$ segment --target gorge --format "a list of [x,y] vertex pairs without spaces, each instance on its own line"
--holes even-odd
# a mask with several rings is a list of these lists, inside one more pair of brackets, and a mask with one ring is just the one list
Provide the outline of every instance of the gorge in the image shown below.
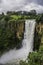
[[14,49],[7,52],[0,57],[0,64],[3,64],[10,63],[8,64],[12,63],[10,64],[18,62],[21,60],[26,60],[29,53],[30,52],[34,51],[33,50],[33,46],[34,38],[35,24],[36,23],[34,19],[30,20],[27,20],[25,21],[25,25],[24,38],[22,41],[22,47],[19,49],[14,48]]

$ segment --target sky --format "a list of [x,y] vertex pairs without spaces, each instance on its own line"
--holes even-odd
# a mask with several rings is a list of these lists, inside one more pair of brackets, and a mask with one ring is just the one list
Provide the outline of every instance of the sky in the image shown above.
[[35,9],[37,12],[38,13],[43,13],[43,0],[0,0],[0,13],[10,11],[18,11],[16,10],[28,11]]

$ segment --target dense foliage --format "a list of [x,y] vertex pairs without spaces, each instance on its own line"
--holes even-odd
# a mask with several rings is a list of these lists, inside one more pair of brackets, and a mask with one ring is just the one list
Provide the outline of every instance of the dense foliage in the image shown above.
[[33,52],[29,52],[31,53],[29,54],[27,60],[25,61],[20,61],[20,65],[43,65],[43,47],[40,47],[39,51],[37,52],[38,51]]
[[21,59],[20,64],[21,65],[43,65],[43,14],[37,14],[39,15],[35,16],[36,22],[36,24],[34,36],[34,50],[33,48],[34,51],[29,53],[28,58],[27,56],[27,60],[23,61]]
[[[24,33],[23,31],[24,31],[24,21],[15,21],[15,20],[12,20],[12,18],[10,16],[7,15],[6,16],[2,14],[2,15],[0,15],[0,56],[4,52],[9,50],[9,49],[13,49],[15,46],[16,48],[20,48],[22,45],[21,43],[23,38],[23,33]],[[19,34],[19,36],[17,36],[17,33]],[[21,29],[22,29],[22,30]],[[20,31],[21,30],[21,31]]]
[[7,12],[7,13],[5,16],[4,13],[0,14],[0,55],[4,52],[10,50],[8,49],[13,49],[15,46],[18,50],[18,48],[21,48],[22,44],[21,43],[23,38],[24,30],[25,26],[24,28],[24,20],[29,19],[36,19],[36,23],[38,23],[36,25],[35,32],[34,36],[35,34],[34,39],[34,51],[28,55],[28,57],[26,61],[20,61],[20,65],[43,65],[43,14],[36,14],[36,11],[34,10],[30,11],[32,12],[28,12],[24,11],[22,14],[20,10],[20,12]]

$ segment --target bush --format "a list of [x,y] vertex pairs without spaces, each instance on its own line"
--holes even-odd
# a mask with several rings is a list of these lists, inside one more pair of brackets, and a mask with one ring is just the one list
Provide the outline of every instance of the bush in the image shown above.
[[28,65],[30,64],[26,63],[26,61],[23,61],[21,60],[19,64],[20,65]]
[[37,52],[38,51],[31,52],[29,53],[28,58],[27,57],[28,62],[24,61],[20,61],[20,65],[43,65],[43,47],[40,47],[39,51]]

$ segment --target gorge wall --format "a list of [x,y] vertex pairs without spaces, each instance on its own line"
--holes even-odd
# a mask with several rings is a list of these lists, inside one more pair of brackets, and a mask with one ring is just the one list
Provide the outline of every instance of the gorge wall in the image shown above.
[[40,46],[43,46],[43,22],[39,21],[41,22],[37,23],[36,24],[34,36],[34,49],[32,50],[37,50],[38,51]]
[[[7,21],[3,19],[1,19],[0,22],[0,55],[4,52],[9,51],[9,50],[14,48],[15,46],[17,50],[18,49],[22,47],[22,40],[24,36],[25,26],[25,21],[23,20],[13,21],[9,20]],[[34,35],[34,46],[33,50],[38,50],[40,45],[43,45],[43,23],[39,22],[40,23],[36,23]],[[10,18],[9,17],[9,19],[10,19]],[[2,42],[2,40],[3,40],[3,41]]]
[[[17,50],[18,49],[22,47],[22,43],[21,45],[22,41],[24,35],[25,25],[24,21],[6,21],[2,19],[0,22],[0,55],[4,52],[9,51],[9,50],[14,48],[15,46]],[[2,40],[3,40],[3,41],[2,42]]]

